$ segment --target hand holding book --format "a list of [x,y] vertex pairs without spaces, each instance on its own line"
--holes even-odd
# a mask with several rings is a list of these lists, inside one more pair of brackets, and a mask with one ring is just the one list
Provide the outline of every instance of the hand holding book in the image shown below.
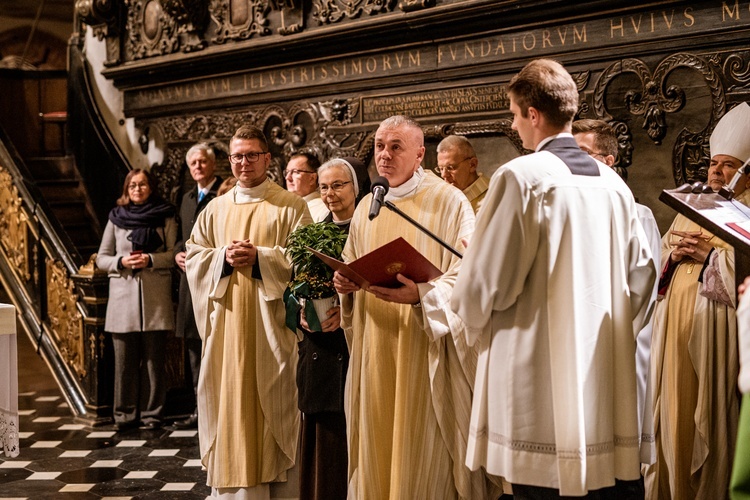
[[397,288],[404,285],[397,278],[397,273],[416,283],[427,282],[442,275],[442,272],[405,240],[401,237],[349,263],[345,263],[327,256],[312,249],[310,251],[342,276],[355,283],[365,290],[372,286],[391,288]]

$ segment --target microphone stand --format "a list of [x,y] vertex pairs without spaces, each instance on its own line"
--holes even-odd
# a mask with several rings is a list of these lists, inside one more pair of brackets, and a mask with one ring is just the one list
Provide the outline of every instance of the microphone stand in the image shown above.
[[452,253],[460,258],[464,258],[462,254],[416,221],[397,207],[390,201],[385,201],[384,204],[388,209],[396,213],[416,227]]
[[737,185],[742,177],[742,176],[746,175],[747,168],[750,163],[750,159],[748,159],[738,170],[733,177],[728,185],[723,186],[718,193],[723,197],[728,200],[732,200],[734,198]]

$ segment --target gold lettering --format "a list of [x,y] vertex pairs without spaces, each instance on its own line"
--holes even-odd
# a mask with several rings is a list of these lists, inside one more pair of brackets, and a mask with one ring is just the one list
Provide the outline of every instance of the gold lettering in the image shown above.
[[[534,49],[536,46],[536,38],[534,34],[532,33],[526,33],[523,38],[522,43],[523,41],[523,46],[526,51],[530,51]],[[531,38],[531,44],[529,45],[527,44],[527,40],[530,36]]]
[[[398,67],[401,68],[403,63],[404,58],[404,54],[400,53],[402,54],[396,53],[395,56],[397,63]],[[451,48],[451,52],[453,52],[452,46]],[[454,59],[452,60],[455,60],[455,56]]]
[[552,43],[550,41],[550,31],[548,30],[543,30],[542,35],[543,46],[542,47],[543,49],[547,47],[547,46],[552,47]]
[[574,31],[574,35],[573,42],[574,46],[576,44],[576,40],[581,42],[583,43],[587,43],[587,38],[586,27],[585,23],[582,27],[581,31],[579,32],[577,27],[575,26],[573,27]]
[[456,59],[456,54],[454,50],[454,46],[452,45],[449,46],[449,47],[452,59],[452,61],[455,61]]
[[409,66],[415,66],[420,67],[421,65],[421,54],[418,50],[414,52],[409,52]]
[[231,82],[229,78],[226,78],[222,80],[222,91],[227,92],[231,91]]
[[369,73],[374,73],[377,69],[377,62],[375,58],[374,57],[370,57],[366,60],[365,65],[366,71]]
[[491,51],[491,44],[489,40],[484,40],[481,42],[480,51],[480,55],[481,57],[485,57],[489,55]]
[[615,21],[613,20],[610,21],[611,25],[611,32],[610,37],[613,38],[615,37],[615,31],[618,30],[620,31],[620,36],[624,38],[624,26],[623,21],[621,18],[620,21],[619,25],[615,25]]
[[243,76],[243,90],[247,90],[248,88],[248,75],[246,74],[244,75]]
[[302,67],[302,68],[299,69],[300,73],[300,82],[305,82],[309,80],[308,74],[307,72],[307,68]]
[[323,79],[327,79],[328,75],[328,70],[325,65],[320,67],[321,77]]
[[729,15],[729,18],[739,20],[740,18],[740,12],[738,2],[738,0],[735,0],[734,5],[731,9],[724,0],[722,3],[722,20],[724,23],[727,19],[727,15]]
[[361,75],[362,73],[362,60],[360,59],[358,60],[352,60],[351,64],[352,74],[355,74],[355,72]]
[[686,7],[683,13],[685,17],[689,22],[689,24],[686,22],[683,23],[685,27],[692,27],[695,23],[695,19],[693,15],[691,14],[692,10],[692,8],[690,7]]
[[282,70],[280,73],[281,79],[281,84],[285,84],[287,83],[287,79],[286,70]]
[[499,39],[494,54],[496,56],[498,55],[498,51],[501,55],[505,55],[505,50],[504,45],[502,39]]
[[561,44],[564,45],[566,40],[568,30],[568,26],[565,26],[564,32],[562,31],[561,30],[559,26],[557,29],[558,35],[560,39]]
[[442,61],[442,56],[443,52],[442,50],[442,46],[439,45],[437,48],[437,61],[438,65],[440,65]]
[[653,11],[651,14],[650,12],[651,28],[651,29],[652,34],[655,30],[655,17]]
[[383,56],[383,70],[391,70],[390,57],[389,55],[385,54]]
[[272,86],[275,85],[275,76],[273,72],[269,72],[268,75],[269,80]]
[[668,29],[671,29],[673,23],[674,17],[674,8],[671,12],[669,19],[667,19],[666,11],[665,13],[663,10],[662,14]]
[[467,58],[472,58],[472,60],[475,56],[475,54],[474,50],[469,43],[464,43],[464,57]]
[[340,71],[338,65],[334,65],[332,69],[333,69],[334,77],[338,77],[340,75]]
[[635,34],[638,34],[640,30],[641,21],[642,19],[642,15],[638,15],[638,23],[636,24],[635,20],[632,16],[630,17],[633,27]]

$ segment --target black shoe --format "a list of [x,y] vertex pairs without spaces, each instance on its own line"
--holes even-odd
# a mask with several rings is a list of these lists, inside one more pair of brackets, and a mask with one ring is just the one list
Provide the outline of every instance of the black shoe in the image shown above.
[[138,421],[127,421],[125,422],[116,422],[115,425],[117,432],[124,432],[129,430],[134,429],[139,425]]
[[194,413],[182,420],[174,421],[173,426],[177,429],[196,429],[198,421],[198,415]]
[[159,421],[153,420],[155,421],[142,422],[140,426],[139,425],[139,430],[157,430],[161,428],[163,424]]

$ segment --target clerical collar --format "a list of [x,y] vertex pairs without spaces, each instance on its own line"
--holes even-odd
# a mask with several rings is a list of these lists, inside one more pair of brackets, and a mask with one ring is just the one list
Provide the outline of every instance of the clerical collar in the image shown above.
[[385,196],[385,200],[391,200],[403,198],[413,193],[417,188],[425,174],[425,170],[420,165],[411,178],[400,185],[395,187],[391,187],[389,191]]
[[338,226],[344,226],[350,223],[352,219],[351,220],[351,216],[349,219],[339,221],[332,219],[333,222]]
[[537,152],[541,151],[542,148],[548,143],[558,138],[565,137],[572,137],[574,136],[570,133],[563,132],[555,135],[550,136],[542,140],[537,146],[535,150]]
[[266,192],[270,181],[266,178],[262,183],[257,186],[248,188],[244,188],[237,184],[234,191],[234,199],[235,203],[248,203],[261,201],[265,199]]

